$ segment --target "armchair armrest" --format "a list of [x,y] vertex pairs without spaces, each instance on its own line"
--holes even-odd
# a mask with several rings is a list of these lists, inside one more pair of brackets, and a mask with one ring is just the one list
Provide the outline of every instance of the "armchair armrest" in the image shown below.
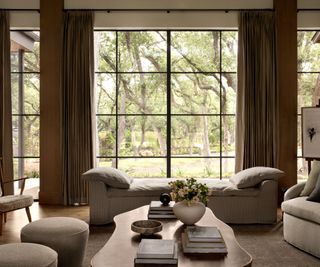
[[21,177],[23,178],[14,179],[16,180],[7,181],[3,182],[3,184],[7,184],[12,183],[19,181],[22,181],[20,192],[20,195],[22,195],[25,188],[25,181],[31,177]]
[[302,191],[306,183],[307,182],[303,182],[299,183],[291,187],[285,192],[284,197],[284,201],[298,197]]

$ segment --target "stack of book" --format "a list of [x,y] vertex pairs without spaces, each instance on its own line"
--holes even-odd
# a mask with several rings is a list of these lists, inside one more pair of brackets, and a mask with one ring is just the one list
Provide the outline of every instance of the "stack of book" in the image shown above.
[[164,266],[168,265],[171,267],[176,267],[178,263],[178,250],[177,245],[173,240],[151,239],[142,239],[139,246],[136,257],[134,261],[135,263],[135,267],[154,265],[159,265]]
[[182,234],[182,245],[184,253],[214,253],[227,254],[227,248],[222,236],[218,228],[217,227],[201,226],[188,226]]
[[169,202],[169,204],[165,206],[159,201],[151,201],[149,209],[148,217],[149,219],[164,218],[176,218],[176,217],[173,212],[173,205],[176,203],[173,201]]

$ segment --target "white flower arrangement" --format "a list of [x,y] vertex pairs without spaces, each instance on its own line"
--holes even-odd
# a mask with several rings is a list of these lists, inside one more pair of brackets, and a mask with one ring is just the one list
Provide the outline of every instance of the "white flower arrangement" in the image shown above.
[[194,178],[189,178],[191,179],[182,180],[178,180],[171,182],[169,182],[169,186],[170,186],[172,190],[170,194],[172,199],[173,200],[177,202],[181,201],[186,200],[188,204],[189,205],[196,202],[201,202],[205,204],[206,205],[208,201],[209,191],[208,187],[206,184],[198,183],[196,179]]

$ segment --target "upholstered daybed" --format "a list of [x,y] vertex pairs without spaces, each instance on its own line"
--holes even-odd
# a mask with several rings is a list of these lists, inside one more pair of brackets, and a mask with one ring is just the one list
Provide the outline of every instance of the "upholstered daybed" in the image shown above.
[[[229,180],[209,179],[199,179],[200,182],[206,183],[213,193],[209,198],[208,206],[217,217],[227,223],[247,224],[252,223],[270,224],[276,222],[278,185],[278,178],[283,176],[283,172],[276,169],[260,167],[256,167],[240,172]],[[83,174],[83,179],[89,182],[90,224],[104,224],[112,222],[114,217],[119,214],[150,203],[151,200],[158,200],[161,193],[170,191],[168,184],[174,178],[139,178],[131,179],[122,172],[120,174],[125,176],[124,180],[112,177],[119,174],[119,171],[111,168],[94,168]],[[112,173],[110,176],[110,169]]]

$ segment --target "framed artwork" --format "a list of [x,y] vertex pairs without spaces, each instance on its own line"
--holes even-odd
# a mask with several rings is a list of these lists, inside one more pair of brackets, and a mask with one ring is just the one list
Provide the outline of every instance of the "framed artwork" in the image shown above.
[[305,158],[320,158],[320,108],[318,107],[304,107],[300,110],[302,110],[302,157]]

